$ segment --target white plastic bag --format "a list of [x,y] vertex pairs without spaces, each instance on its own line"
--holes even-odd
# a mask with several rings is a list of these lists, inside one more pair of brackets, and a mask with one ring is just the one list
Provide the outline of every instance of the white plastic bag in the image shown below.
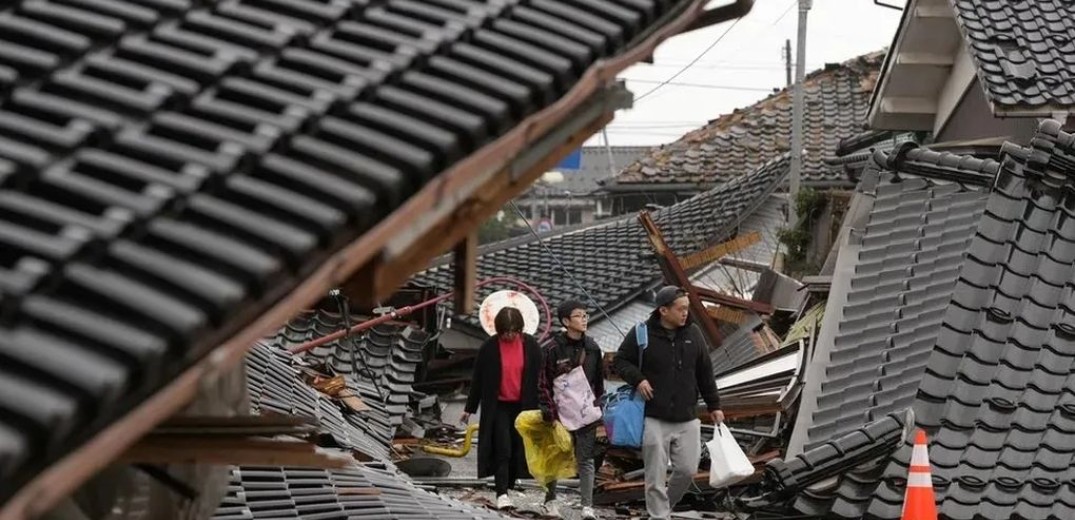
[[726,425],[722,424],[714,429],[714,438],[706,443],[711,461],[709,483],[712,488],[726,487],[754,474],[754,468]]

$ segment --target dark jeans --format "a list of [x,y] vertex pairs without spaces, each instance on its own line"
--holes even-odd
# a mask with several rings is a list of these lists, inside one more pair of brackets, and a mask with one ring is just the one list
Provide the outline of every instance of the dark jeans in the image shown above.
[[524,445],[521,437],[515,427],[515,421],[522,410],[520,402],[513,403],[500,401],[497,405],[493,437],[493,458],[495,470],[494,476],[496,496],[500,496],[515,488],[520,463],[525,460]]
[[[596,430],[599,423],[595,423],[571,433],[577,465],[577,469],[580,486],[581,503],[583,507],[593,506],[593,495],[595,476]],[[549,485],[545,499],[547,501],[556,499],[556,481],[551,481]]]

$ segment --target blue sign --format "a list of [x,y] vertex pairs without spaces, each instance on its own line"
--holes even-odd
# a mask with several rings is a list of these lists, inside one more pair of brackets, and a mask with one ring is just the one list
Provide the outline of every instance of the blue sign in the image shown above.
[[575,151],[563,158],[559,164],[554,168],[557,170],[581,170],[581,149],[576,149]]

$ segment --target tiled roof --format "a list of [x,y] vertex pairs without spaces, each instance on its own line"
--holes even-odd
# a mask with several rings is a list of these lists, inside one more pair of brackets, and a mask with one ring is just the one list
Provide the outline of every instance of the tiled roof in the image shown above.
[[[350,346],[341,346],[339,341],[330,342],[294,359],[287,349],[343,329],[339,314],[318,310],[297,316],[271,338],[255,346],[248,357],[247,365],[252,406],[255,412],[271,411],[278,414],[303,416],[317,419],[325,432],[333,437],[339,445],[358,450],[375,459],[386,460],[391,441],[408,413],[413,391],[411,387],[429,335],[416,327],[386,324],[378,325],[353,337],[360,353],[358,366],[361,373],[357,378],[351,365]],[[343,413],[336,401],[314,390],[299,377],[299,367],[320,365],[326,362],[333,374],[344,374],[349,387],[372,409],[361,413]],[[371,380],[363,367],[368,367],[377,380]],[[356,317],[353,323],[361,321]]]
[[[1075,513],[1075,442],[1075,380],[1071,375],[1075,366],[1075,233],[1071,187],[1075,181],[1075,136],[1060,131],[1057,122],[1045,121],[1027,149],[1006,145],[1002,166],[969,245],[953,291],[930,346],[912,407],[917,425],[929,433],[933,478],[941,516],[948,519],[1071,518]],[[848,492],[831,508],[830,516],[848,518],[899,519],[911,448],[906,443],[877,471],[842,489]]]
[[[824,486],[824,481],[839,477],[851,482],[858,471],[873,471],[877,460],[890,455],[902,441],[904,427],[903,418],[896,413],[881,418],[863,427],[846,434],[830,439],[815,449],[787,460],[775,460],[766,465],[762,486],[773,491],[766,499],[767,502],[789,497],[788,492],[808,489],[813,485]],[[812,497],[819,504],[830,507],[833,496],[830,490],[806,491],[802,495]],[[824,515],[824,507],[818,507],[816,515]]]
[[[359,451],[372,461],[337,470],[283,467],[233,467],[227,493],[212,518],[216,520],[259,519],[340,519],[371,518],[455,519],[502,518],[494,512],[445,498],[416,487],[389,463],[392,438],[410,399],[410,386],[398,380],[413,381],[416,352],[419,360],[429,334],[412,327],[386,324],[376,326],[355,339],[365,361],[379,378],[384,397],[362,376],[354,379],[348,347],[333,342],[316,348],[303,356],[291,356],[287,348],[338,330],[342,327],[341,315],[319,310],[301,315],[275,334],[272,339],[255,345],[247,357],[249,394],[254,412],[311,418],[317,421],[322,435],[317,444]],[[357,390],[370,411],[343,413],[341,403],[310,387],[299,374],[298,366],[317,365],[324,362],[336,373],[344,374],[349,388]]]
[[746,310],[743,320],[739,323],[723,323],[720,328],[725,337],[718,348],[712,350],[710,354],[714,374],[718,377],[779,349],[780,345],[779,339],[763,323],[759,316]]
[[858,261],[844,308],[844,318],[834,342],[810,431],[807,449],[848,432],[892,411],[908,406],[913,398],[940,321],[940,315],[950,299],[963,258],[984,207],[987,194],[975,191],[965,191],[953,184],[936,185],[928,180],[911,178],[894,183],[889,175],[876,187],[876,199],[862,238]]
[[1075,4],[1062,0],[1011,1],[967,0],[952,0],[958,24],[977,67],[977,73],[987,97],[998,113],[1028,111],[1068,110],[1075,104],[1075,88],[1071,81],[1075,67],[1070,58],[1075,52],[1075,26],[1070,22],[1075,16]]
[[[351,337],[359,350],[358,367],[360,374],[355,377],[350,348],[350,339],[344,347],[339,340],[327,343],[312,350],[305,355],[310,364],[326,363],[338,374],[344,374],[357,383],[361,396],[381,402],[388,410],[393,435],[406,416],[413,391],[412,386],[419,366],[423,361],[423,350],[430,337],[428,333],[415,327],[383,324]],[[343,329],[344,325],[339,315],[321,310],[299,316],[278,332],[274,343],[283,350]],[[367,366],[376,377],[376,381],[371,381],[365,370]],[[351,320],[353,325],[362,321],[357,317]]]
[[[544,243],[605,310],[610,312],[627,303],[659,281],[660,272],[643,229],[635,216],[546,239]],[[758,170],[680,203],[657,211],[653,216],[671,248],[681,254],[697,251],[714,242],[728,238],[743,219],[752,213],[774,189],[787,172],[787,158],[780,158],[761,166]],[[590,303],[571,277],[566,276],[537,240],[517,246],[480,255],[477,261],[477,278],[514,277],[532,286],[553,306],[567,299],[577,299]],[[415,276],[413,281],[436,286],[448,290],[452,287],[453,277],[450,264],[434,267]],[[516,287],[490,285],[479,290],[479,300],[495,290]],[[476,315],[465,319],[472,327],[477,325]],[[618,324],[625,329],[632,324]],[[595,308],[590,314],[597,316]]]
[[728,255],[723,259],[728,261],[716,263],[692,275],[691,278],[695,285],[728,294],[749,299],[760,281],[762,269],[772,267],[776,255],[783,247],[779,240],[780,230],[786,226],[786,194],[773,194],[761,206],[743,221],[740,227],[740,234],[751,232],[759,232],[760,240],[747,248]]
[[[923,178],[907,178],[896,181],[887,173],[876,188],[876,198],[863,234],[850,290],[818,395],[802,397],[817,400],[804,450],[809,451],[887,415],[907,408],[913,401],[945,309],[953,293],[958,272],[985,205],[987,194],[963,189],[957,184],[938,184]],[[795,507],[812,515],[830,506],[831,493],[805,493]],[[840,487],[833,494],[848,493]],[[849,478],[844,485],[854,486]]]
[[347,243],[363,235],[439,174],[566,94],[599,58],[617,55],[692,2],[645,0],[627,2],[430,0],[280,1],[107,0],[89,1],[18,0],[0,3],[0,383],[0,502],[19,489],[29,478],[109,425],[277,301]]
[[599,181],[613,177],[616,173],[650,151],[651,147],[645,146],[610,146],[612,159],[611,168],[609,162],[609,149],[603,146],[587,146],[581,148],[581,161],[580,170],[563,172],[564,178],[563,182],[552,184],[552,187],[558,190],[566,190],[571,192],[573,196],[581,196],[586,195],[599,188]]
[[338,470],[328,470],[305,468],[255,467],[242,467],[233,469],[227,495],[214,515],[212,520],[254,520],[259,519],[292,520],[414,519],[469,520],[503,517],[493,511],[452,500],[419,488],[393,469],[371,465]]
[[302,417],[316,420],[322,433],[331,437],[336,446],[359,451],[374,460],[387,460],[390,444],[396,428],[390,424],[389,414],[382,404],[375,399],[364,400],[371,410],[360,413],[344,413],[338,401],[321,393],[302,381],[291,354],[276,345],[262,342],[252,348],[246,359],[248,383],[252,412],[256,414],[271,413],[280,415]]
[[654,308],[651,298],[640,297],[610,313],[608,320],[599,314],[591,317],[593,324],[589,326],[587,333],[605,352],[616,352],[626,335],[630,333],[632,327],[650,317]]
[[[1006,147],[1007,155],[968,254],[914,404],[916,422],[930,434],[930,454],[941,513],[954,520],[984,514],[985,518],[1069,518],[1075,515],[1075,475],[1071,459],[1075,454],[1075,374],[1075,299],[1072,292],[1075,275],[1075,220],[1071,211],[1075,178],[1075,136],[1060,131],[1057,122],[1045,121],[1028,148]],[[896,452],[868,512],[881,518],[898,518],[902,492],[894,477],[908,468],[908,448]]]
[[[871,165],[871,160],[876,152],[889,152],[906,142],[914,142],[915,136],[909,133],[894,134],[890,132],[869,131],[856,139],[846,139],[841,142],[840,148],[834,156],[826,156],[822,161],[834,171],[841,171],[843,176],[857,183],[864,169]],[[876,139],[867,139],[863,137],[873,137]]]
[[[650,154],[625,168],[609,189],[630,189],[630,184],[681,183],[709,187],[754,170],[761,164],[788,151],[790,147],[790,129],[792,117],[792,93],[788,88],[751,106],[720,117],[702,128],[688,133],[677,141],[653,150]],[[822,160],[835,152],[841,140],[861,133],[870,97],[884,54],[875,52],[811,73],[805,81],[806,112],[805,113],[803,182],[843,185],[851,184],[841,172],[825,164]]]

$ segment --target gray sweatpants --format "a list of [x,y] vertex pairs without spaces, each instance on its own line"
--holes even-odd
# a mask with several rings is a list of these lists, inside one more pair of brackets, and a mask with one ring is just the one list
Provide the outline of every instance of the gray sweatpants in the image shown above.
[[[577,465],[578,478],[580,482],[580,490],[581,506],[586,507],[592,507],[595,476],[596,429],[599,423],[595,423],[571,433]],[[556,481],[551,481],[544,500],[548,501],[556,499]]]
[[[688,422],[671,422],[645,417],[642,452],[645,471],[645,496],[648,513],[651,519],[668,520],[673,508],[682,498],[689,488],[698,469],[701,454],[700,421],[696,419]],[[670,459],[672,464],[672,473],[670,482],[666,482],[666,475]]]

